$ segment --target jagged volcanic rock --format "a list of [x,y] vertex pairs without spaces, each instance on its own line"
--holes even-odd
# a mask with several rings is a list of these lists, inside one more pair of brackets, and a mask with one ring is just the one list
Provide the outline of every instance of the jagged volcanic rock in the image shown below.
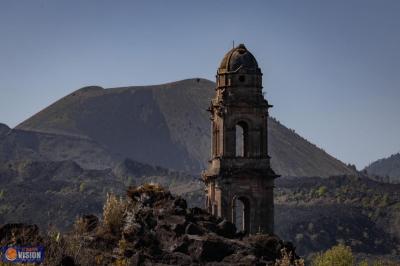
[[[202,265],[206,264],[219,265],[269,265],[274,263],[276,259],[281,258],[283,249],[292,254],[292,259],[297,258],[294,247],[290,243],[284,242],[274,235],[262,235],[244,236],[243,232],[237,232],[234,224],[220,218],[216,218],[200,208],[188,208],[185,200],[179,197],[172,196],[170,192],[165,190],[159,186],[147,184],[139,187],[130,187],[127,192],[126,211],[124,215],[123,225],[119,229],[120,235],[115,239],[124,239],[124,247],[116,249],[113,255],[116,259],[127,259],[131,262],[142,263],[149,265],[159,263],[163,265]],[[108,241],[101,234],[97,234],[95,241]]]
[[[118,201],[124,213],[117,217],[120,222],[115,223],[115,227],[110,229],[110,224],[106,225],[105,216],[100,224],[94,215],[87,215],[78,220],[83,221],[79,233],[75,231],[69,233],[56,240],[49,233],[44,237],[43,244],[49,252],[44,265],[63,265],[68,260],[69,265],[213,265],[274,265],[275,261],[283,256],[282,251],[286,250],[292,260],[298,259],[292,244],[283,241],[274,235],[260,235],[244,236],[244,232],[236,232],[235,225],[220,218],[216,218],[200,208],[188,208],[185,200],[179,197],[175,197],[168,191],[158,185],[146,184],[139,187],[129,187],[126,199]],[[7,244],[11,235],[27,229],[30,233],[29,239],[22,239],[18,240],[20,244],[29,243],[31,239],[41,239],[36,226],[22,225],[6,225],[0,228],[0,241]],[[22,233],[15,235],[23,237]]]

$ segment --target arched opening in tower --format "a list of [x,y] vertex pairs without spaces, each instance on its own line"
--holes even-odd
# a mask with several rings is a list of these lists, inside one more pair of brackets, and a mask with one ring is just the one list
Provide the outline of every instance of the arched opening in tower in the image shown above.
[[239,122],[235,127],[236,136],[235,147],[235,156],[238,157],[248,157],[248,127],[246,123],[244,122]]
[[238,231],[243,231],[247,233],[249,233],[250,229],[250,204],[249,200],[245,197],[234,197],[232,204],[232,222],[235,224]]

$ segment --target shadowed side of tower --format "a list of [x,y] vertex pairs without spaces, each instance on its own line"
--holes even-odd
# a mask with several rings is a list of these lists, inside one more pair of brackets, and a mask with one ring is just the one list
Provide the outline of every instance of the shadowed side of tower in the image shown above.
[[262,74],[256,60],[242,43],[225,55],[217,72],[217,83],[216,92],[209,109],[211,116],[212,137],[211,160],[208,168],[203,174],[203,178],[206,185],[206,207],[209,212],[219,217],[223,217],[236,224],[239,229],[251,234],[258,233],[273,233],[274,223],[274,206],[273,197],[274,179],[278,177],[270,167],[270,158],[268,154],[268,139],[267,128],[268,108],[272,107],[264,98],[262,91]]

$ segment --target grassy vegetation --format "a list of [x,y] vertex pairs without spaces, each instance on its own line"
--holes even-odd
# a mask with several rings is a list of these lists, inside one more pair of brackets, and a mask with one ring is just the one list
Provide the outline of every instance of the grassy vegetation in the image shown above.
[[114,233],[119,233],[120,230],[123,223],[123,215],[126,209],[126,205],[124,200],[122,198],[118,198],[118,197],[111,193],[109,193],[108,192],[106,201],[103,208],[103,221],[105,228]]
[[385,260],[374,260],[370,261],[366,260],[362,260],[356,263],[356,259],[350,247],[340,244],[335,246],[334,246],[326,251],[318,253],[312,260],[311,265],[314,266],[395,266],[399,264],[396,262]]
[[289,253],[284,249],[280,252],[282,252],[282,258],[277,260],[274,265],[275,266],[305,266],[305,264],[304,259],[300,259],[294,260],[291,259],[292,257],[290,253]]

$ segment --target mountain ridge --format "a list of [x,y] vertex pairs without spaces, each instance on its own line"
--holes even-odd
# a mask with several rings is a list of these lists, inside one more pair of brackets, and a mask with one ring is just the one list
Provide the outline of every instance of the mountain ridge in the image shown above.
[[[209,115],[206,110],[214,93],[215,83],[205,79],[195,78],[157,85],[119,87],[106,89],[96,86],[84,87],[69,94],[18,125],[15,129],[77,136],[90,139],[103,146],[113,154],[117,155],[121,158],[130,158],[136,161],[168,168],[197,174],[205,168],[210,155],[210,126]],[[282,175],[289,176],[325,176],[343,174],[354,174],[354,170],[279,123],[275,119],[269,118],[270,155],[273,168]]]
[[400,183],[400,151],[399,153],[393,154],[385,158],[380,159],[373,162],[364,168],[364,172],[365,170],[369,175],[373,175],[377,176],[378,179],[381,179],[385,181],[396,183]]

